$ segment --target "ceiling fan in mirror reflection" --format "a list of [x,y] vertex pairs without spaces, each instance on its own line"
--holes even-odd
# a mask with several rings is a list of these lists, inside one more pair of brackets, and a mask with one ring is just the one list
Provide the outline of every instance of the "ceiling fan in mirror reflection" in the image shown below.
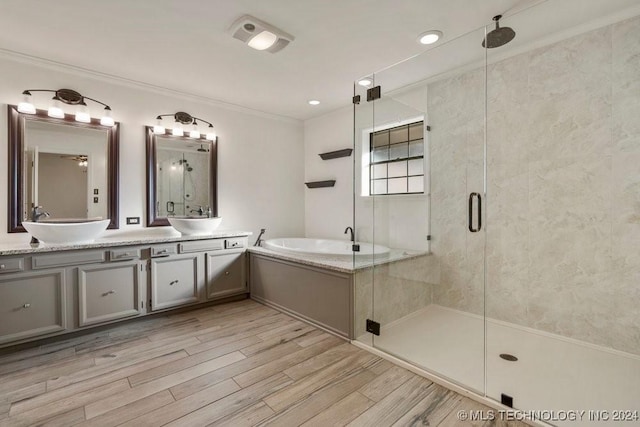
[[[177,112],[173,114],[164,114],[156,116],[156,123],[153,128],[154,134],[166,134],[166,129],[163,122],[163,117],[172,116],[174,120],[171,130],[171,135],[180,137],[185,135],[185,126],[189,127],[187,134],[191,138],[201,139],[204,134],[206,140],[212,141],[215,140],[217,136],[211,123],[205,120],[191,115],[185,112]],[[205,132],[200,132],[198,120],[199,121],[208,125],[208,126]]]
[[91,117],[90,111],[87,105],[86,100],[94,102],[104,107],[100,122],[101,125],[111,127],[115,124],[112,114],[111,108],[106,104],[93,98],[87,97],[74,90],[68,89],[48,90],[50,89],[27,89],[22,92],[23,100],[18,105],[18,111],[25,114],[36,114],[36,109],[32,101],[32,92],[49,92],[54,93],[47,113],[49,117],[62,119],[65,117],[64,104],[78,107],[75,112],[75,120],[84,123],[91,123]]

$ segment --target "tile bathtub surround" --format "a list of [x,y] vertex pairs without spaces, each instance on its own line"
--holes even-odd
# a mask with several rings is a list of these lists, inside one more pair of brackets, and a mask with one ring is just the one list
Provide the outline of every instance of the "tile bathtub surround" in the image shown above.
[[[636,354],[640,353],[640,294],[637,284],[640,280],[640,120],[640,18],[636,17],[489,65],[487,73],[488,102],[487,123],[488,168],[487,239],[486,315],[494,318]],[[466,232],[466,197],[473,187],[482,188],[474,167],[483,156],[475,151],[482,138],[484,107],[473,102],[483,100],[483,70],[476,70],[428,84],[431,126],[432,190],[433,253],[439,261],[440,283],[433,287],[433,300],[437,304],[482,315],[483,305],[482,255],[483,237]]]

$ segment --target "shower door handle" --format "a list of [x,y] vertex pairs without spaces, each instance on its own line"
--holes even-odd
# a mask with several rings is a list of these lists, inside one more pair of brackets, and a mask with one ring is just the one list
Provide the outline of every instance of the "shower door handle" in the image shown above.
[[[469,194],[468,205],[468,227],[470,232],[477,232],[481,230],[482,224],[482,216],[481,212],[482,208],[482,203],[481,194],[473,192]],[[473,228],[473,201],[475,197],[477,200],[477,228]]]

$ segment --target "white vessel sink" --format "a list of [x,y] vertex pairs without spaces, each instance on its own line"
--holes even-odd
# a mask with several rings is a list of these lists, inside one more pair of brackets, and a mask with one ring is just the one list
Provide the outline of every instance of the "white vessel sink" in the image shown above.
[[169,223],[179,232],[184,235],[207,235],[216,230],[222,221],[222,217],[205,218],[207,217],[168,217]]
[[102,233],[106,230],[111,220],[105,220],[77,220],[83,222],[69,222],[69,220],[62,220],[58,222],[55,220],[50,220],[46,222],[39,222],[23,221],[22,224],[27,231],[34,237],[44,243],[51,244],[67,244],[90,243]]

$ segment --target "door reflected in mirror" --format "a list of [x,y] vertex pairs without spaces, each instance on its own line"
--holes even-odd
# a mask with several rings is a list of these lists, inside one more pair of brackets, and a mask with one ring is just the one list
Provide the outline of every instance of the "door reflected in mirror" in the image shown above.
[[217,138],[211,142],[204,137],[196,138],[166,134],[155,135],[152,127],[147,127],[146,141],[147,145],[147,226],[165,226],[170,225],[167,218],[173,216],[217,216]]
[[107,188],[107,158],[108,136],[106,130],[96,129],[87,129],[36,121],[27,121],[25,128],[25,153],[24,196],[23,220],[29,220],[32,206],[41,206],[50,214],[51,218],[86,218],[103,219],[108,217],[106,192]]

